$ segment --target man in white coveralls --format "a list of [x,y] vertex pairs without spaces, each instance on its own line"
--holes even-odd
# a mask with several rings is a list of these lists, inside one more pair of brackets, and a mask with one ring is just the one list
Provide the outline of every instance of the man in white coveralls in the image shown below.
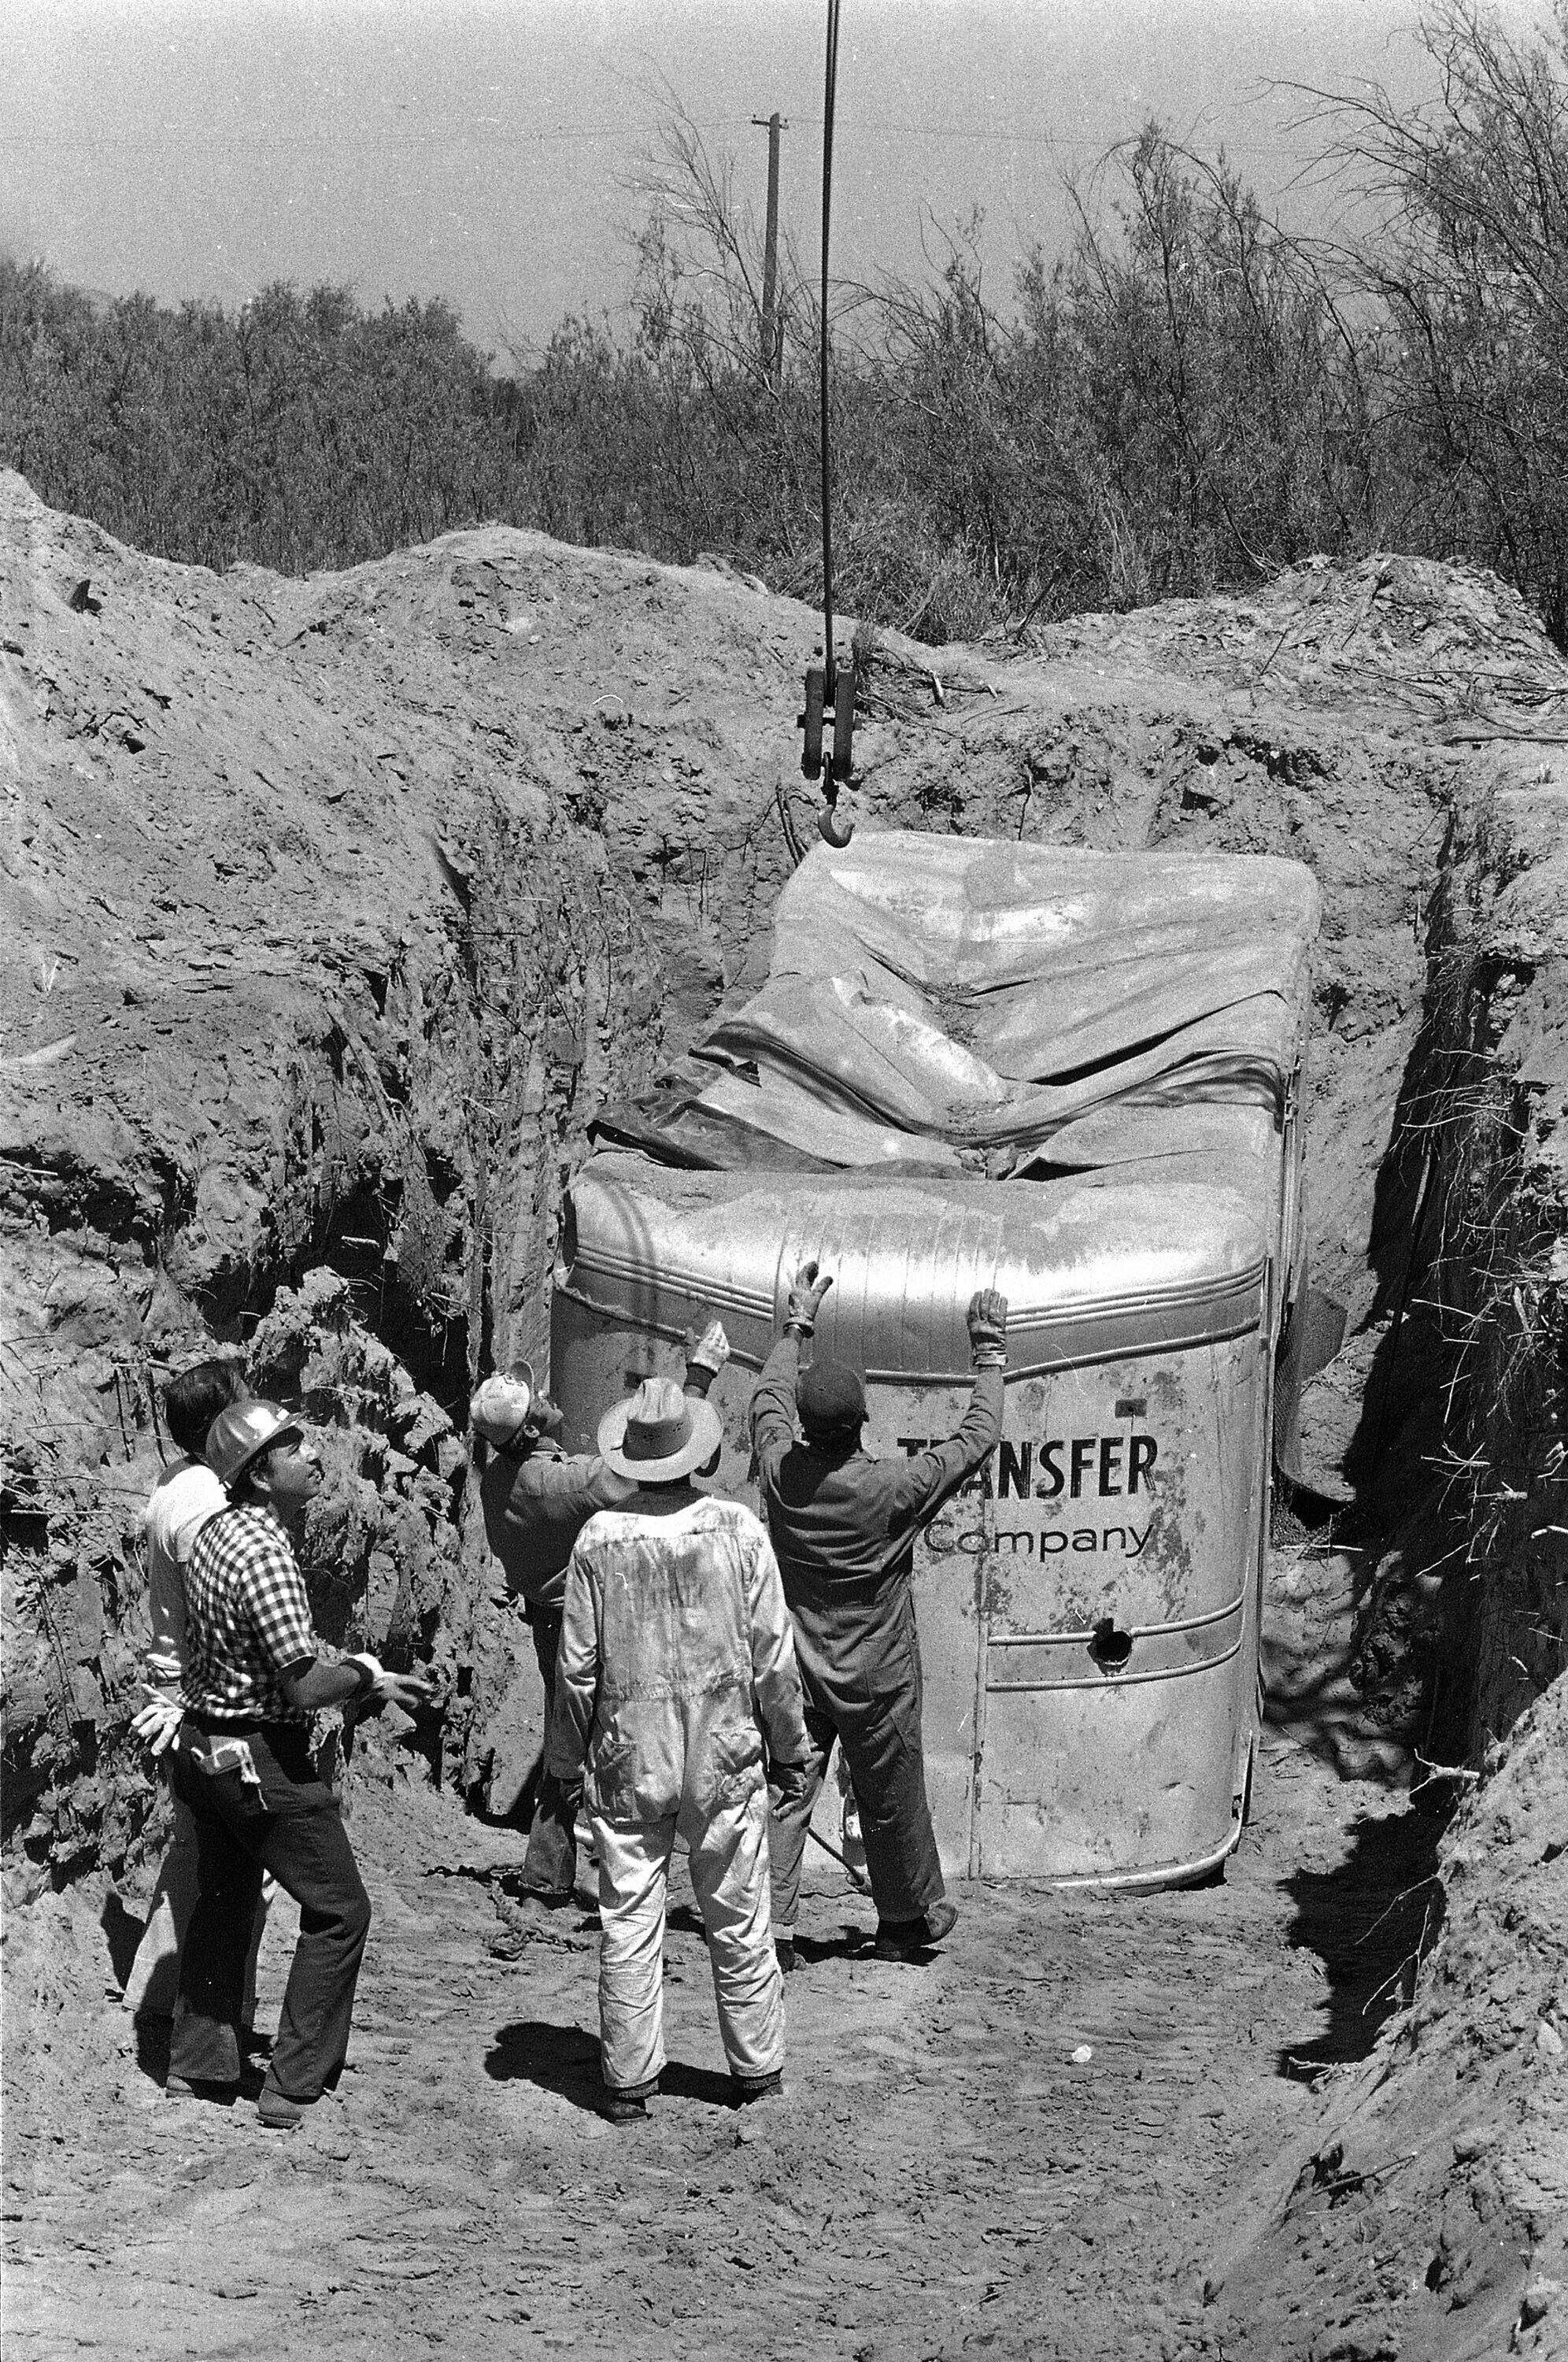
[[597,1440],[603,1461],[639,1488],[624,1507],[595,1513],[580,1533],[568,1567],[558,1672],[561,1711],[551,1730],[552,1772],[568,1784],[580,1773],[599,1861],[602,1931],[600,1995],[604,2114],[617,2123],[643,2118],[662,2069],[663,1948],[668,1867],[678,1831],[690,1848],[690,1875],[706,1928],[721,2032],[738,2103],[762,2098],[780,2088],[784,2050],[783,1984],[771,1937],[767,1856],[768,1772],[783,1789],[801,1779],[807,1742],[790,1622],[773,1551],[759,1519],[743,1506],[697,1492],[690,1478],[716,1467],[723,1429],[715,1407],[653,1377],[602,1420]]

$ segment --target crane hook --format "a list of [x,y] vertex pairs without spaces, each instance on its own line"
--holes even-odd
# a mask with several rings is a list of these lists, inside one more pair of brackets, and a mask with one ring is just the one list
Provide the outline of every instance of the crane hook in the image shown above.
[[[853,823],[838,816],[835,808],[840,784],[854,780],[853,748],[856,675],[853,663],[837,664],[823,659],[811,665],[805,678],[805,705],[797,721],[804,734],[801,767],[807,778],[822,779],[824,807],[818,816],[818,832],[824,842],[838,850],[847,845],[853,833]],[[831,751],[823,744],[828,728],[832,730]]]
[[824,791],[824,801],[817,822],[818,833],[825,843],[835,849],[843,849],[848,845],[854,833],[854,822],[839,816],[836,807],[836,788],[830,785]]

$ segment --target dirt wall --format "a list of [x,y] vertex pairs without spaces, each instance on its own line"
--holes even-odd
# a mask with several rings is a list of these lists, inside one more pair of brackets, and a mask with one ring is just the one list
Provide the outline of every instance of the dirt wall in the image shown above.
[[1446,1581],[1445,1686],[1438,1717],[1449,1749],[1474,1765],[1568,1662],[1568,865],[1562,826],[1565,790],[1544,764],[1538,780],[1481,800],[1443,906],[1439,959],[1454,980],[1446,1000],[1453,1017],[1452,1094],[1433,1137],[1432,1288],[1458,1381],[1444,1438],[1444,1470],[1452,1511],[1463,1519],[1466,1551]]
[[1285,2146],[1204,2290],[1217,2348],[1235,2362],[1464,2362],[1502,2354],[1562,2355],[1568,2335],[1568,1680],[1562,1679],[1527,1706],[1465,1794],[1425,1889],[1420,1947],[1401,1970],[1409,2004],[1389,2019],[1369,2060],[1325,2078],[1314,2123]]
[[6,1838],[44,1873],[135,1863],[152,1792],[124,1733],[133,1703],[144,1589],[135,1525],[166,1446],[156,1405],[169,1366],[215,1346],[243,1354],[252,1381],[304,1398],[330,1429],[331,1486],[312,1519],[309,1573],[324,1631],[376,1646],[390,1628],[445,1674],[445,1714],[432,1760],[465,1786],[482,1775],[485,1723],[506,1688],[515,1638],[494,1602],[462,1494],[466,1457],[450,1424],[480,1360],[543,1348],[560,1172],[580,1150],[586,1112],[601,1094],[646,1081],[657,1051],[661,958],[592,830],[575,825],[539,780],[466,759],[467,721],[452,704],[414,700],[400,730],[372,710],[370,684],[320,674],[315,618],[288,611],[291,586],[157,566],[39,508],[10,479],[3,576],[8,924],[0,977],[0,1184],[7,1274],[0,1370],[5,1442]]
[[[434,1661],[444,1706],[415,1739],[442,1783],[502,1802],[522,1751],[515,1629],[493,1596],[456,1421],[474,1371],[515,1352],[543,1356],[559,1192],[598,1100],[638,1087],[763,966],[771,905],[818,809],[799,774],[795,712],[816,619],[734,579],[489,528],[309,582],[160,565],[41,506],[17,477],[0,478],[0,763],[6,927],[0,940],[0,1220],[11,1281],[0,1318],[8,1857],[34,1882],[92,1864],[135,1875],[150,1792],[125,1738],[142,1635],[135,1518],[160,1462],[157,1391],[170,1364],[215,1343],[247,1356],[252,1379],[299,1394],[332,1430],[332,1485],[313,1523],[310,1574],[325,1628]],[[1056,627],[1019,650],[875,650],[848,808],[865,839],[879,822],[1127,849],[1152,844],[1292,853],[1313,866],[1325,896],[1308,1109],[1313,1268],[1351,1307],[1352,1350],[1310,1401],[1308,1441],[1324,1480],[1365,1498],[1373,1523],[1350,1550],[1284,1553],[1270,1644],[1280,1707],[1306,1730],[1374,1731],[1394,1762],[1420,1727],[1430,1563],[1449,1547],[1426,1469],[1437,1361],[1409,1353],[1377,1396],[1417,1208],[1401,1121],[1431,1026],[1434,885],[1466,862],[1503,916],[1541,886],[1565,774],[1540,734],[1565,672],[1518,602],[1486,578],[1399,559],[1338,572],[1311,565],[1259,593]],[[1492,802],[1529,787],[1538,850],[1508,885],[1468,811],[1489,779]],[[1556,970],[1522,954],[1506,971],[1551,1004]]]

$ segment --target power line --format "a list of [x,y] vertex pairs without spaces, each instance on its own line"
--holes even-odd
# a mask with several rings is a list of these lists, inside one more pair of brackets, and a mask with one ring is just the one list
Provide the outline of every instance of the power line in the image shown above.
[[[180,125],[159,126],[138,133],[61,136],[35,133],[0,133],[0,146],[60,149],[146,149],[174,139],[185,147],[273,150],[327,147],[336,151],[381,151],[391,147],[432,147],[464,138],[481,138],[493,145],[509,146],[528,142],[588,141],[627,138],[630,127],[622,121],[600,126],[495,128],[463,126],[415,132],[394,129],[348,138],[332,129],[274,135],[250,134],[244,131],[202,131]],[[709,131],[741,127],[748,119],[737,116],[693,126],[696,129]]]
[[[607,125],[549,128],[475,129],[459,126],[448,130],[385,133],[348,138],[330,130],[271,136],[193,132],[183,127],[168,127],[161,138],[180,140],[182,147],[270,152],[328,149],[337,153],[381,153],[393,148],[433,149],[466,141],[506,148],[533,144],[624,140],[635,135],[624,122]],[[881,136],[1010,148],[1105,151],[1134,136],[1126,120],[1103,131],[1026,132],[936,123],[911,123],[867,116],[857,123],[857,138]],[[160,144],[159,132],[98,136],[0,132],[0,148],[97,153],[105,150],[149,151]],[[1229,155],[1259,154],[1311,161],[1321,156],[1321,149],[1264,139],[1230,139],[1220,137],[1212,143]],[[753,118],[736,116],[693,125],[700,132],[745,128]],[[821,128],[820,117],[796,116],[790,122]]]

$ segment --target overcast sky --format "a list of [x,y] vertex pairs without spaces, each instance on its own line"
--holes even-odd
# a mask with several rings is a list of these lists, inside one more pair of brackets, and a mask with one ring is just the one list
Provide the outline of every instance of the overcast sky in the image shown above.
[[[568,311],[623,313],[639,200],[624,184],[657,131],[661,81],[685,105],[761,213],[767,142],[750,116],[783,112],[784,226],[814,243],[820,194],[824,0],[0,0],[0,247],[94,290],[241,301],[272,280],[348,282],[364,302],[445,295],[484,347],[536,347]],[[1290,81],[1343,87],[1370,77],[1412,97],[1430,80],[1410,38],[1417,0],[843,0],[834,174],[834,267],[855,276],[919,266],[922,212],[943,226],[983,205],[987,262],[1001,279],[1023,245],[1061,239],[1063,170],[1082,170],[1149,114],[1209,147],[1223,145],[1260,193],[1291,217],[1317,220],[1322,200],[1294,182],[1313,151]],[[1504,17],[1521,30],[1548,20],[1535,0],[1505,0]]]

